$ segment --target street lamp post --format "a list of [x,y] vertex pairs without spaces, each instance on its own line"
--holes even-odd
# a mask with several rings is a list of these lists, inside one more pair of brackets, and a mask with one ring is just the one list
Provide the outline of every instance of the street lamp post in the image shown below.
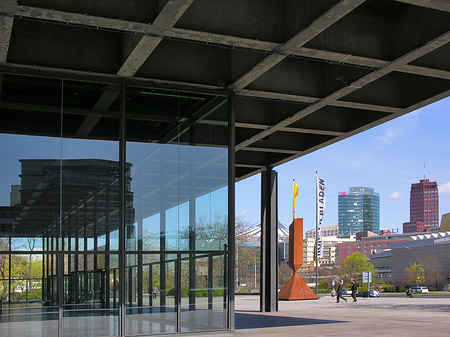
[[[405,246],[403,247],[411,251],[412,253],[413,254],[414,254],[416,265],[418,265],[418,261],[417,256],[414,250],[410,247]],[[420,277],[418,276],[417,275],[416,287],[420,286],[418,285]]]

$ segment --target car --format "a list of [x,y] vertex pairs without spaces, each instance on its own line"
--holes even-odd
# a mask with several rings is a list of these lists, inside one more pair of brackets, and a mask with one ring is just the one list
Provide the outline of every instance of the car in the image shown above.
[[347,289],[343,289],[343,293],[341,294],[346,295],[351,295],[352,294],[352,290]]
[[425,293],[425,294],[429,293],[429,291],[427,287],[413,287],[412,290],[413,293]]
[[370,294],[366,289],[365,291],[361,291],[356,294],[356,297],[380,297],[380,294],[375,290],[370,290]]

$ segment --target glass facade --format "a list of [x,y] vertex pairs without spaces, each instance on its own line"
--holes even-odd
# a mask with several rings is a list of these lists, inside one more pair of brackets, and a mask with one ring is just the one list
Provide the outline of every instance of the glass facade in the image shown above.
[[228,280],[229,276],[228,207],[229,194],[228,133],[228,97],[224,95],[192,92],[163,88],[86,82],[3,74],[0,113],[0,278],[0,336],[129,336],[229,329],[229,307]]
[[355,234],[358,232],[370,231],[378,234],[380,229],[380,203],[378,193],[374,192],[374,188],[362,187],[350,187],[349,193],[343,192],[338,195],[338,219],[339,237],[344,237]]

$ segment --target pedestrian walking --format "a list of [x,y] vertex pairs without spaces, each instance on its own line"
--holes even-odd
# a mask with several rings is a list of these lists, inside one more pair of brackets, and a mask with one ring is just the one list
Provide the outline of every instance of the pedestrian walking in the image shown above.
[[351,290],[352,292],[351,297],[352,295],[353,301],[353,302],[357,302],[356,296],[357,290],[357,285],[355,280],[352,280]]
[[155,286],[154,286],[152,291],[152,295],[153,299],[156,299],[157,297],[158,292],[158,288]]
[[340,298],[344,300],[345,300],[346,303],[347,301],[348,300],[343,297],[343,280],[341,280],[338,285],[337,289],[336,293],[337,291],[337,299],[336,303],[339,303],[340,302]]

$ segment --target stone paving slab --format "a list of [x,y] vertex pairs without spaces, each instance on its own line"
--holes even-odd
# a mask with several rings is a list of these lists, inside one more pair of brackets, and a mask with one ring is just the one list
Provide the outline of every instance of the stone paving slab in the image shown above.
[[[410,336],[450,336],[450,297],[435,298],[431,297],[410,298],[400,297],[358,298],[358,302],[354,303],[350,297],[347,302],[336,303],[336,299],[328,296],[312,301],[279,301],[279,312],[269,313],[259,313],[259,296],[236,296],[236,332],[207,334],[217,337],[225,337],[236,336],[240,337],[267,336],[393,336],[397,337]],[[205,334],[190,335],[191,336],[205,336]]]

